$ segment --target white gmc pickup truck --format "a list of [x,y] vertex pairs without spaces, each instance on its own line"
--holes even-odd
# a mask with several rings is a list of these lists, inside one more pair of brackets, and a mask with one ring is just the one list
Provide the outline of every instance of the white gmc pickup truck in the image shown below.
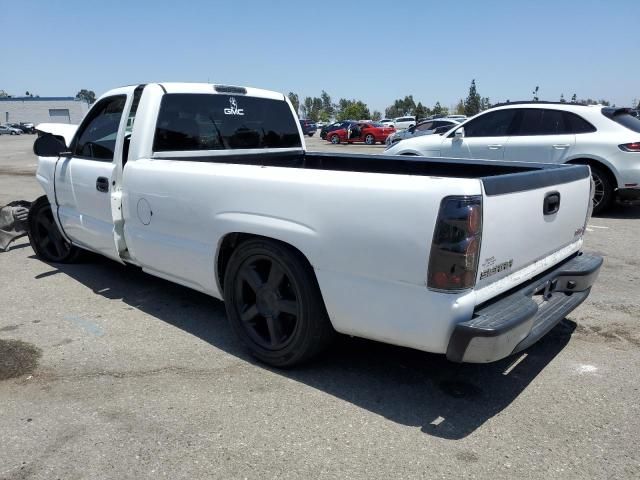
[[121,263],[134,264],[149,273],[224,300],[231,326],[253,355],[271,365],[282,367],[297,364],[322,350],[336,332],[444,354],[454,362],[492,362],[529,347],[587,298],[603,259],[580,252],[591,202],[590,172],[587,166],[317,153],[307,153],[296,115],[285,95],[259,89],[207,84],[165,83],[118,88],[101,96],[78,127],[42,125],[33,151],[40,157],[36,176],[46,194],[34,203],[29,214],[29,237],[37,256],[48,262],[72,262],[82,249],[96,252]]

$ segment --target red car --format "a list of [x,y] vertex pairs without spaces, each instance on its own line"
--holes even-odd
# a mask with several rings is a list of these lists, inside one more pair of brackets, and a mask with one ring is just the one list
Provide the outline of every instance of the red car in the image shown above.
[[352,143],[363,142],[368,145],[373,145],[377,142],[384,144],[388,136],[395,132],[395,128],[385,126],[381,124],[373,122],[360,122],[350,124],[348,129],[343,128],[329,132],[325,139],[334,144],[338,144],[342,142]]

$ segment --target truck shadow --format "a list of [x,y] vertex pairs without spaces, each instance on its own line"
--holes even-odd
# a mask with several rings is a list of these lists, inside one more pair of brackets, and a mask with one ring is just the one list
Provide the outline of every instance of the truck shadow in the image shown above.
[[341,337],[331,349],[311,364],[291,370],[272,369],[254,361],[235,338],[227,322],[223,303],[205,295],[146,274],[136,268],[122,266],[109,260],[91,256],[88,263],[69,265],[52,265],[56,270],[37,276],[44,281],[51,275],[63,272],[105,298],[121,300],[129,305],[201,339],[243,360],[322,391],[400,424],[420,428],[425,433],[439,438],[456,440],[466,437],[513,402],[568,343],[577,324],[566,319],[539,342],[521,355],[491,364],[475,365],[450,363],[442,356],[360,339]]
[[627,205],[617,204],[607,211],[607,212],[592,216],[595,218],[600,218],[623,219],[640,219],[640,204],[636,205]]

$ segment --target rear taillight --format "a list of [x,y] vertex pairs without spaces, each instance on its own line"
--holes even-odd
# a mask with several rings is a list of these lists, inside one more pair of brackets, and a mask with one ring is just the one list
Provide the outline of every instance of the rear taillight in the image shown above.
[[429,288],[439,290],[454,291],[472,288],[475,284],[481,242],[482,220],[482,196],[450,196],[442,200],[435,229],[430,255],[427,284]]
[[619,145],[620,149],[627,152],[640,152],[640,142],[635,142],[631,143],[623,144]]

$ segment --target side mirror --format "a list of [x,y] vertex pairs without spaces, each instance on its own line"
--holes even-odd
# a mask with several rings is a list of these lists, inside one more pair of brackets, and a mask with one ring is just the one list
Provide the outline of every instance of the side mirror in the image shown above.
[[33,146],[33,150],[34,154],[40,157],[58,157],[62,153],[68,150],[64,140],[60,136],[55,136],[49,133],[46,133],[36,139]]
[[464,127],[460,127],[462,128],[458,128],[454,133],[454,139],[459,140],[461,140],[465,135]]

